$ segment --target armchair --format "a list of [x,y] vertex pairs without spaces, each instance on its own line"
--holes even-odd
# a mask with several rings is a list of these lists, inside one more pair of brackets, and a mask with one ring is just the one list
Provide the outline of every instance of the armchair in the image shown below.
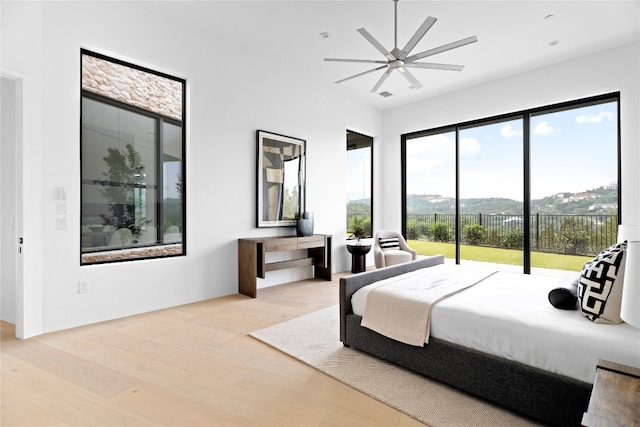
[[388,266],[412,261],[417,259],[417,252],[409,247],[404,238],[400,233],[392,230],[381,230],[376,233],[373,244],[374,252],[374,259],[376,268],[380,268]]

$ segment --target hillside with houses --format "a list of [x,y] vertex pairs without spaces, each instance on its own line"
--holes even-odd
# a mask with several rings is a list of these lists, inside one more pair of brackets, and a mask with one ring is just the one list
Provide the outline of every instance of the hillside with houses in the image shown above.
[[[582,215],[612,214],[617,212],[618,204],[618,191],[616,186],[609,185],[577,193],[565,192],[556,193],[540,199],[531,200],[531,213],[536,213],[554,215],[565,215],[569,214]],[[460,200],[461,213],[473,213],[517,215],[523,212],[522,202],[506,198],[470,198]],[[407,195],[407,213],[421,213],[425,214],[434,213],[455,213],[455,198],[437,194],[431,195],[417,195]]]

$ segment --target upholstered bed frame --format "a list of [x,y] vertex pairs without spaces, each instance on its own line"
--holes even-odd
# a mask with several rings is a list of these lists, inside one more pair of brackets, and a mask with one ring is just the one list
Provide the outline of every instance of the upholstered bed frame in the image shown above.
[[550,425],[563,426],[580,426],[583,414],[587,408],[592,386],[587,383],[484,353],[432,337],[425,347],[416,347],[390,339],[360,325],[362,318],[352,312],[351,297],[360,288],[371,283],[404,273],[444,263],[444,256],[433,256],[407,263],[369,271],[346,277],[340,278],[340,338],[344,345],[366,352],[495,403],[501,406]]

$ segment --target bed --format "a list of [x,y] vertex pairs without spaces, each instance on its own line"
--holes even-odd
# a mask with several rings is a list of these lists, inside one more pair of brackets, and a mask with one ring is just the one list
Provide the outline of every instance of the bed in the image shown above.
[[[340,278],[340,338],[344,345],[366,352],[447,384],[549,425],[564,426],[579,425],[588,405],[598,358],[639,366],[640,353],[633,348],[640,348],[640,332],[628,325],[597,325],[584,318],[578,311],[557,310],[544,300],[550,309],[549,316],[560,316],[550,321],[560,325],[557,333],[544,331],[546,319],[539,326],[526,323],[511,325],[512,333],[526,326],[531,329],[540,328],[541,332],[530,341],[538,340],[540,344],[522,352],[526,360],[520,361],[511,354],[512,349],[494,352],[481,347],[491,334],[499,337],[507,333],[502,330],[501,321],[497,323],[479,309],[481,314],[456,310],[456,306],[478,300],[481,293],[492,287],[502,290],[507,283],[522,280],[526,289],[545,296],[558,278],[550,277],[532,287],[535,276],[501,272],[488,274],[488,278],[441,301],[432,310],[431,331],[427,344],[420,346],[397,341],[363,326],[362,297],[366,286],[407,276],[444,269],[444,256],[437,256]],[[468,343],[469,338],[452,338],[450,325],[475,324],[474,315],[484,319],[486,329],[490,329],[490,334],[474,343]],[[577,363],[564,363],[565,367],[553,365],[552,357],[537,366],[526,359],[528,353],[548,349],[571,354]],[[568,342],[562,334],[586,336],[594,330],[604,331],[608,334],[589,342],[587,350],[576,355],[570,351],[576,340]],[[627,343],[625,350],[609,341],[609,335],[617,338],[619,330]],[[575,332],[576,325],[586,330]],[[615,328],[617,334],[610,334],[611,328]],[[548,310],[545,306],[536,310]],[[521,342],[526,345],[528,338]]]

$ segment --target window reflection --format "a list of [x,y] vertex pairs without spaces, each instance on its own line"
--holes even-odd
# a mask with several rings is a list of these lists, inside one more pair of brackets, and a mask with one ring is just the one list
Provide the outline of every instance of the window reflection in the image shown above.
[[[81,180],[81,264],[184,254],[184,123],[184,81],[82,49]],[[119,249],[131,249],[127,251],[114,251]]]

